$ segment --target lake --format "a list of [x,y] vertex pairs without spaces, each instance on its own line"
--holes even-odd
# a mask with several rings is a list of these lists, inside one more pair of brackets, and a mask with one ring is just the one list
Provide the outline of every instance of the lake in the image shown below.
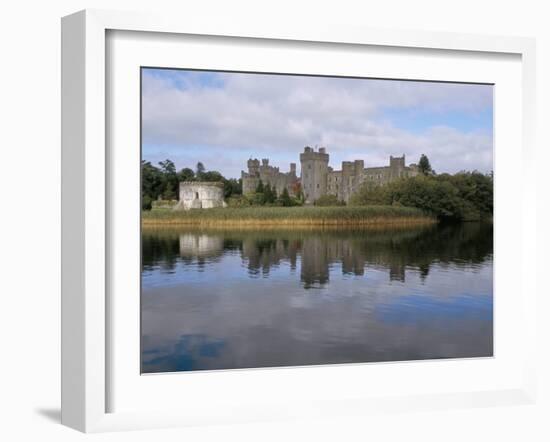
[[491,224],[464,223],[413,228],[260,230],[171,228],[144,228],[142,235],[141,351],[143,373],[392,361],[493,356],[493,229]]

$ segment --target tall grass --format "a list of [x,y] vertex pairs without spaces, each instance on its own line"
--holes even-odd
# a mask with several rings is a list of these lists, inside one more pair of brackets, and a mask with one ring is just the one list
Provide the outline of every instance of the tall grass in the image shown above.
[[435,218],[415,208],[386,206],[365,206],[361,207],[254,207],[232,208],[196,209],[185,211],[163,210],[142,211],[142,225],[181,225],[214,226],[276,226],[280,227],[311,226],[365,225],[378,224],[427,224],[436,222]]

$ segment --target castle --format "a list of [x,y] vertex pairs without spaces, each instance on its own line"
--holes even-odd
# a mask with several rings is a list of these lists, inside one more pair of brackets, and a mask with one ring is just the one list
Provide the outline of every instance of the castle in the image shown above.
[[296,177],[296,163],[290,163],[290,171],[286,173],[280,172],[278,167],[269,166],[269,159],[262,159],[262,164],[256,159],[247,160],[248,172],[242,171],[243,194],[255,191],[260,181],[275,188],[279,196],[286,187],[290,195],[296,195],[301,187],[306,204],[311,204],[324,195],[335,195],[339,201],[348,202],[353,194],[366,182],[376,185],[382,185],[403,177],[412,177],[419,174],[419,170],[416,164],[405,165],[405,156],[399,157],[389,156],[389,166],[364,168],[364,160],[343,161],[341,170],[335,170],[329,166],[329,155],[323,146],[316,151],[307,145],[300,155],[301,171],[301,178]]

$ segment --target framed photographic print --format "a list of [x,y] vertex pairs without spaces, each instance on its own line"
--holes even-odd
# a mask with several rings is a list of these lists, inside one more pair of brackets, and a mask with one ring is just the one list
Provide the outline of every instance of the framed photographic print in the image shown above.
[[536,294],[527,252],[535,245],[533,192],[528,193],[533,152],[534,43],[530,39],[339,28],[274,29],[212,24],[106,11],[84,11],[63,19],[63,368],[62,421],[83,432],[319,416],[332,416],[425,408],[479,406],[531,402],[535,388],[532,341]]
[[[197,70],[143,67],[141,71],[142,191],[141,373],[149,373],[493,356],[493,141],[493,85]],[[317,139],[323,147],[299,146],[308,139]],[[394,156],[398,148],[408,152]]]

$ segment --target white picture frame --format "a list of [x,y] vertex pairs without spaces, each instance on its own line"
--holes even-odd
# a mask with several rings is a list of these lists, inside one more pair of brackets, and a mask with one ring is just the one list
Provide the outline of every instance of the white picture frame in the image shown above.
[[[296,28],[278,23],[271,28],[206,22],[189,17],[166,17],[109,11],[87,10],[63,18],[62,25],[62,361],[62,423],[85,432],[191,425],[224,422],[242,422],[300,417],[347,415],[375,412],[530,403],[534,400],[536,390],[533,339],[526,340],[521,358],[521,384],[486,390],[482,388],[451,393],[433,391],[425,394],[403,395],[392,393],[385,395],[348,397],[334,393],[302,403],[273,403],[271,407],[251,401],[236,404],[234,411],[227,413],[198,408],[192,415],[188,410],[165,410],[113,411],[109,409],[109,394],[112,388],[109,376],[113,359],[109,337],[109,328],[114,320],[109,303],[109,246],[114,230],[109,228],[110,209],[109,160],[106,125],[109,116],[106,71],[109,53],[106,38],[107,32],[152,32],[164,35],[191,35],[283,41],[289,44],[303,42],[357,47],[364,45],[386,48],[421,49],[472,53],[481,58],[486,54],[506,54],[519,57],[521,65],[521,115],[520,128],[523,187],[520,193],[522,209],[517,222],[521,224],[521,260],[526,264],[529,255],[536,256],[534,174],[529,174],[535,160],[534,116],[535,102],[535,42],[531,39],[523,38],[349,28],[341,26]],[[532,267],[523,264],[521,278],[521,317],[517,319],[527,337],[534,335],[537,292]],[[240,375],[242,385],[266,381],[257,371],[247,377]],[[332,367],[327,376],[337,375],[345,367]],[[209,383],[208,373],[199,381]]]

